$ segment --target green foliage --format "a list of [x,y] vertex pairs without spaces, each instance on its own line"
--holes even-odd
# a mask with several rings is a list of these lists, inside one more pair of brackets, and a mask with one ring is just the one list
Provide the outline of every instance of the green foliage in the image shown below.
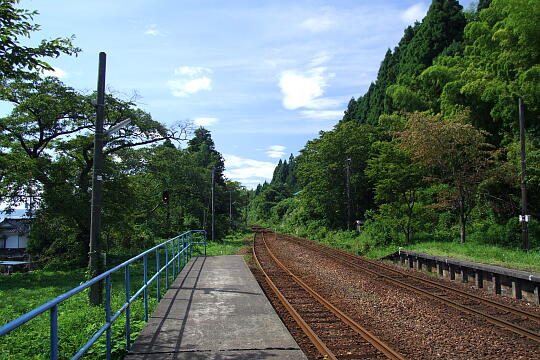
[[[235,255],[243,248],[250,246],[254,236],[250,233],[248,234],[239,232],[227,235],[219,242],[207,242],[207,246],[206,253],[208,256],[223,255]],[[195,256],[204,254],[204,248],[201,244],[194,247],[193,254]]]
[[[524,100],[527,132],[527,185],[529,212],[535,220],[540,217],[539,146],[540,136],[540,2],[533,0],[483,0],[464,11],[456,0],[433,0],[427,15],[421,22],[405,29],[403,37],[395,48],[386,52],[375,81],[364,95],[350,100],[339,125],[308,142],[297,158],[298,191],[288,198],[286,192],[270,197],[265,192],[276,194],[274,183],[283,180],[284,162],[278,164],[271,184],[262,185],[254,192],[250,208],[250,222],[262,221],[298,234],[331,243],[330,236],[347,227],[347,202],[346,159],[351,158],[352,174],[350,183],[352,219],[365,219],[363,230],[359,237],[359,251],[393,248],[425,241],[451,242],[468,234],[470,243],[479,244],[489,243],[511,248],[521,246],[520,231],[516,218],[520,211],[520,162],[518,136],[518,96]],[[530,242],[533,248],[540,246],[535,223],[531,223]]]
[[[8,195],[12,206],[16,205],[23,199],[39,194],[36,225],[32,230],[29,248],[35,254],[47,258],[61,255],[78,258],[82,265],[87,257],[89,227],[91,175],[95,110],[90,103],[91,96],[83,95],[54,78],[49,77],[25,82],[17,81],[10,83],[10,90],[4,99],[15,104],[10,115],[0,120],[0,143],[5,151],[4,156],[9,165],[5,175],[0,178],[4,195]],[[132,168],[122,168],[122,163],[114,160],[113,153],[118,161],[132,148],[157,142],[169,138],[178,138],[173,129],[168,129],[152,119],[150,115],[135,107],[133,102],[119,99],[107,94],[107,128],[128,118],[132,119],[132,123],[104,140],[104,207],[103,222],[105,227],[114,228],[127,239],[133,234],[125,225],[130,219],[128,214],[134,214],[133,192],[128,183]]]
[[[274,171],[272,181],[258,186],[250,200],[248,215],[248,221],[252,223],[269,220],[270,218],[275,219],[281,218],[287,212],[287,205],[281,202],[289,198],[299,190],[298,170],[297,159],[291,154],[288,162],[280,160],[277,165]],[[273,208],[278,204],[279,208]]]
[[479,183],[486,177],[486,170],[489,165],[490,152],[491,148],[485,141],[485,134],[471,125],[465,123],[467,118],[466,114],[454,119],[442,119],[417,113],[410,115],[407,129],[400,133],[401,147],[410,153],[415,161],[424,166],[430,173],[429,179],[436,183],[449,185],[439,195],[439,206],[455,209],[459,216],[461,242],[465,241],[466,224],[470,212],[474,206]]
[[[10,276],[0,278],[0,295],[7,305],[0,309],[0,323],[4,324],[69,290],[79,285],[84,279],[86,275],[83,269],[71,268],[67,271],[59,270],[39,270],[26,273],[16,273]],[[60,359],[70,359],[104,323],[105,306],[88,306],[88,289],[59,304],[59,349]],[[19,328],[7,334],[0,339],[1,359],[49,359],[49,316],[46,312]],[[112,350],[113,359],[122,359],[126,353],[125,344],[125,317],[121,316],[112,326]],[[111,309],[115,313],[125,302],[125,290],[123,286],[123,272],[116,272],[112,277]],[[130,306],[131,316],[132,341],[144,327],[144,306],[141,296]],[[105,355],[105,336],[103,336],[89,350],[85,355],[84,359],[103,359]],[[131,266],[132,287],[142,285],[143,271],[142,263]],[[149,312],[153,312],[157,304],[155,287],[149,287]],[[149,267],[151,277],[155,268],[155,260],[150,258]],[[162,295],[166,291],[162,285]]]
[[42,40],[38,46],[34,47],[21,44],[20,38],[30,38],[31,34],[40,30],[40,25],[32,23],[34,16],[38,14],[37,11],[31,11],[17,8],[18,0],[0,0],[0,83],[7,79],[31,78],[37,76],[37,72],[54,69],[41,58],[48,57],[59,57],[62,53],[67,55],[77,54],[81,50],[71,45],[74,37],[68,38],[57,38],[50,40]]
[[375,201],[380,204],[379,213],[389,215],[394,221],[394,227],[397,226],[405,236],[406,243],[409,242],[417,226],[416,216],[419,210],[418,197],[418,193],[423,185],[423,168],[417,163],[413,162],[409,154],[399,148],[395,143],[385,142],[374,143],[374,147],[379,154],[368,160],[368,165],[366,173],[375,188]]
[[417,92],[404,85],[395,84],[388,87],[387,91],[387,95],[392,99],[392,104],[397,108],[403,111],[409,112],[426,110],[427,105],[419,95]]
[[[186,140],[189,124],[180,124],[168,129],[132,103],[106,94],[106,129],[128,118],[132,122],[117,132],[106,137],[104,143],[102,235],[101,248],[107,252],[115,248],[140,249],[147,247],[149,239],[157,237],[167,238],[190,229],[211,229],[210,210],[211,171],[215,169],[215,187],[216,239],[241,226],[247,199],[246,190],[238,183],[227,181],[223,175],[224,163],[221,154],[216,150],[209,131],[202,128],[196,130],[187,149],[177,149],[172,142]],[[1,161],[7,164],[0,174],[0,197],[5,196],[10,200],[9,205],[15,206],[31,197],[39,197],[34,210],[35,219],[30,237],[29,252],[44,261],[76,259],[79,265],[86,264],[89,243],[91,180],[95,108],[90,104],[91,96],[84,95],[51,77],[24,82],[18,81],[11,82],[9,94],[3,98],[14,103],[14,108],[9,116],[0,119],[0,135]],[[172,198],[168,204],[163,204],[161,194],[168,190]]]
[[[517,97],[523,98],[526,105],[528,118],[538,119],[540,106],[538,94],[537,68],[540,58],[539,30],[537,24],[540,19],[540,6],[537,1],[519,0],[502,1],[494,0],[489,7],[480,12],[477,21],[472,21],[465,27],[464,34],[465,51],[462,57],[446,58],[437,59],[440,64],[445,64],[456,77],[445,85],[440,97],[441,109],[445,114],[455,113],[455,109],[470,109],[472,124],[491,133],[490,141],[497,145],[509,134],[516,131],[517,123]],[[530,121],[530,129],[537,129],[538,122]]]
[[[364,210],[370,207],[373,201],[372,191],[364,171],[371,152],[371,145],[379,136],[375,128],[369,125],[358,125],[348,122],[339,124],[331,131],[325,132],[317,139],[308,142],[298,158],[298,173],[300,184],[304,185],[302,193],[299,195],[304,201],[312,219],[324,219],[329,227],[335,229],[339,228],[346,229],[348,225],[347,220],[351,221],[350,225],[363,214]],[[347,159],[350,159],[350,195],[351,219],[347,219]]]
[[434,59],[445,49],[454,43],[462,41],[463,33],[463,29],[466,25],[464,16],[462,11],[462,7],[457,0],[433,0],[428,12],[404,52],[400,66],[399,82],[403,84],[409,83],[409,80],[417,76],[426,68],[432,64]]

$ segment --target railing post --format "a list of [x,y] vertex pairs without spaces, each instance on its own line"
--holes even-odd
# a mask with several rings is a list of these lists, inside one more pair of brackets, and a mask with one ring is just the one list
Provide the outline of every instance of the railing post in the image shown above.
[[125,291],[127,307],[126,308],[126,349],[129,350],[130,348],[130,337],[131,333],[130,328],[130,277],[130,270],[129,263],[125,268]]
[[[166,246],[165,253],[166,287],[170,285],[169,266],[172,261],[173,277],[177,275],[186,264],[193,252],[192,246],[199,240],[193,235],[200,231],[189,231],[131,259],[100,276],[99,281],[105,283],[105,323],[88,341],[84,346],[80,348],[73,358],[78,360],[102,335],[106,335],[106,359],[110,360],[112,356],[112,324],[125,311],[126,320],[125,329],[126,348],[129,350],[131,346],[131,272],[130,264],[143,257],[144,264],[144,284],[142,288],[135,286],[133,299],[143,293],[144,299],[144,319],[148,322],[149,314],[148,304],[149,290],[149,258],[155,250],[157,272],[156,277],[157,302],[161,300],[160,276],[162,269],[160,265],[160,250],[162,246]],[[58,306],[63,301],[91,286],[97,279],[95,278],[85,283],[80,285],[56,298],[52,301],[43,305],[24,315],[0,327],[0,331],[3,335],[45,312],[49,311],[50,323],[50,360],[59,360],[59,325],[58,321],[59,313]],[[124,267],[125,295],[125,302],[113,317],[111,306],[112,281],[111,274],[122,269]],[[207,235],[204,231],[205,257],[206,255],[206,241]],[[46,351],[46,348],[41,350]]]
[[176,277],[176,270],[175,253],[175,247],[174,238],[171,242],[171,254],[172,268],[172,272],[173,282]]
[[188,262],[192,255],[192,234],[190,231],[188,234]]
[[143,258],[144,265],[143,266],[143,278],[145,289],[144,287],[143,293],[144,301],[144,305],[145,321],[148,322],[148,256],[146,253]]
[[110,275],[106,277],[105,286],[106,286],[105,295],[105,319],[109,326],[106,331],[106,359],[109,360],[111,359],[111,335],[112,331],[111,316],[111,304],[110,300],[111,290],[111,282]]
[[167,241],[165,248],[165,268],[166,276],[165,274],[166,285],[166,289],[170,288],[169,287],[169,244]]
[[58,360],[58,305],[54,305],[50,310],[50,360]]
[[180,238],[177,238],[177,242],[176,246],[175,251],[177,254],[177,259],[178,273],[180,273],[182,269],[180,263],[181,254],[180,249]]
[[161,298],[160,291],[160,273],[159,275],[160,270],[159,253],[159,248],[157,248],[156,251],[156,263],[157,275],[156,279],[157,295],[157,301],[159,302]]
[[182,267],[184,267],[186,262],[185,259],[186,255],[185,248],[185,235],[183,235],[181,236],[182,240]]

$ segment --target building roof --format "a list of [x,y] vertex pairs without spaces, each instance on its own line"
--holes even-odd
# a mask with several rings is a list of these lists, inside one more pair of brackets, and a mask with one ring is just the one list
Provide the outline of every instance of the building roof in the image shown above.
[[5,218],[0,224],[0,231],[11,233],[15,233],[24,234],[28,233],[30,228],[30,219],[19,219]]

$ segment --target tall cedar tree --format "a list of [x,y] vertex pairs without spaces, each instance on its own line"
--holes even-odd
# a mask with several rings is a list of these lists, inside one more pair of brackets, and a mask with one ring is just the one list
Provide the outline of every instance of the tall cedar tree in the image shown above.
[[389,48],[382,63],[379,70],[376,82],[371,84],[367,92],[356,101],[352,98],[341,122],[353,121],[358,124],[362,124],[366,123],[376,125],[381,114],[389,114],[394,110],[387,92],[389,86],[396,83],[399,72],[401,59],[405,50],[410,42],[413,38],[416,30],[421,24],[417,23],[413,26],[409,26],[405,29],[404,34],[397,47],[395,47],[393,53]]
[[211,135],[210,131],[202,127],[200,127],[194,131],[194,137],[189,140],[187,150],[191,153],[197,153],[199,157],[200,165],[209,169],[213,167],[215,168],[215,182],[224,186],[225,184],[224,172],[225,168],[224,161],[221,154],[215,149],[215,145]]
[[463,37],[463,32],[466,22],[462,7],[457,0],[433,0],[428,12],[405,51],[400,66],[399,82],[406,84],[413,78],[420,74],[423,70],[432,64],[434,59],[446,48],[455,42],[458,43],[462,41]]

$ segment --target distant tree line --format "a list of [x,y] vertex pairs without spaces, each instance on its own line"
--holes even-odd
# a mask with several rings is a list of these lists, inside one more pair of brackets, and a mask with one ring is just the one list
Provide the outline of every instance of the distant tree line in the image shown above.
[[279,224],[290,229],[305,228],[316,232],[348,229],[352,220],[364,221],[362,239],[369,244],[403,244],[426,240],[468,240],[512,246],[520,245],[520,183],[518,109],[518,98],[522,98],[526,108],[527,152],[527,186],[531,218],[530,229],[532,246],[540,246],[539,208],[540,194],[540,2],[533,0],[483,0],[465,11],[457,0],[433,0],[424,19],[405,29],[403,37],[393,50],[388,50],[380,66],[376,80],[362,97],[351,99],[341,121],[331,130],[308,142],[295,159],[294,197],[290,188],[281,186],[274,180],[258,189],[250,207],[252,221]]

